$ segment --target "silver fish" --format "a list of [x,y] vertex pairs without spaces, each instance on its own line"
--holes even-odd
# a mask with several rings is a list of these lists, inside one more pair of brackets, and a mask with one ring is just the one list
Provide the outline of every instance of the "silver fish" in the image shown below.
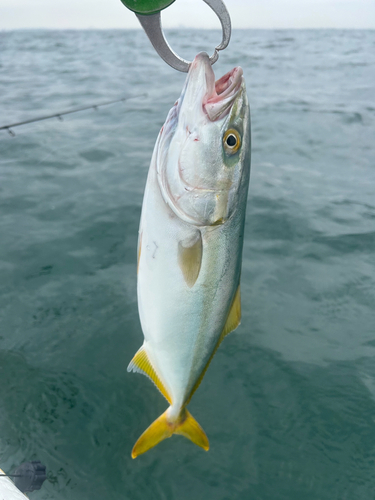
[[202,379],[222,339],[239,325],[241,316],[240,293],[240,280],[245,216],[250,170],[250,114],[242,69],[238,66],[215,82],[215,76],[206,53],[199,53],[192,63],[181,96],[170,111],[157,139],[149,171],[143,203],[138,245],[138,301],[140,318],[145,341],[129,365],[128,371],[145,373],[155,384],[170,404],[169,408],[143,433],[134,446],[132,453],[133,459],[173,434],[181,434],[208,451],[209,445],[205,432],[185,408]]

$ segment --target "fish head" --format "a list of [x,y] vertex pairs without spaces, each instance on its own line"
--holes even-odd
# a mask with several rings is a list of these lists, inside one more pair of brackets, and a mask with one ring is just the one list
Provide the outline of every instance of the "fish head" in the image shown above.
[[247,182],[243,182],[244,174],[249,168],[250,114],[242,68],[237,67],[215,82],[215,77],[207,53],[199,53],[191,64],[185,85],[180,98],[170,112],[160,134],[156,163],[159,184],[164,200],[178,217],[186,222],[199,226],[211,226],[223,224],[238,208],[240,190]]

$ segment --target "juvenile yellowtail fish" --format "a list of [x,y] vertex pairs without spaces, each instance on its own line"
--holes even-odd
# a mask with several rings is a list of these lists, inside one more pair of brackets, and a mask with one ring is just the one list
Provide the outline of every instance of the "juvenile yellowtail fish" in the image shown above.
[[206,434],[186,408],[192,396],[199,385],[222,339],[239,325],[241,316],[240,295],[240,280],[245,214],[250,171],[250,115],[242,69],[237,67],[215,82],[215,76],[206,53],[199,53],[192,63],[181,96],[169,113],[156,142],[147,181],[143,203],[138,245],[138,301],[140,318],[145,341],[129,365],[128,370],[147,374],[167,400],[170,406],[139,438],[132,451],[133,459],[173,434],[181,434],[205,450],[210,449]]

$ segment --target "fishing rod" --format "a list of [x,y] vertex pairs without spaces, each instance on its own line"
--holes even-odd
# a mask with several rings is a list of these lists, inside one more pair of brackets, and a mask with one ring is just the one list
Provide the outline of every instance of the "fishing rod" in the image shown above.
[[65,111],[61,112],[34,118],[27,120],[6,125],[0,127],[0,130],[7,130],[9,134],[13,137],[16,135],[12,129],[15,127],[27,124],[49,119],[53,118],[57,118],[62,122],[62,116],[69,114],[75,113],[86,110],[91,109],[97,110],[100,107],[105,106],[116,103],[125,101],[136,98],[145,97],[149,94],[144,93],[139,95],[124,97],[120,99],[109,101],[104,102],[83,107],[75,108]]
[[19,466],[10,474],[3,473],[1,470],[0,477],[18,478],[14,480],[15,487],[23,493],[27,492],[31,492],[35,490],[39,490],[47,477],[46,470],[46,466],[38,460],[34,461],[28,462],[23,463]]

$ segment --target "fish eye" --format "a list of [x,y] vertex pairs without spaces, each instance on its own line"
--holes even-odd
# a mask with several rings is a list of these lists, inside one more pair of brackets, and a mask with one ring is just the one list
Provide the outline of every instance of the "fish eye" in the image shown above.
[[223,140],[224,148],[227,153],[232,154],[236,153],[239,149],[241,145],[241,138],[239,133],[234,129],[228,129],[224,135]]

